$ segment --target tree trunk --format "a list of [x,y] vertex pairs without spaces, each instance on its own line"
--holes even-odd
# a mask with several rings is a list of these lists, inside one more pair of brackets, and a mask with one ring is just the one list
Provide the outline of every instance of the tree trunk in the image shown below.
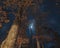
[[2,48],[13,48],[14,46],[14,42],[15,44],[16,37],[18,33],[18,25],[14,24],[11,26],[11,28],[6,39],[2,42],[1,47]]

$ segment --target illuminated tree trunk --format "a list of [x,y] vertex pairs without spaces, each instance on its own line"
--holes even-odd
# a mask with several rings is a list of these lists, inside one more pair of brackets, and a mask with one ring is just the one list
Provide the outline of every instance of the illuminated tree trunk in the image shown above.
[[40,48],[40,45],[38,39],[36,39],[37,41],[37,48]]
[[18,25],[14,24],[11,26],[11,28],[6,39],[2,42],[1,47],[2,48],[13,48],[14,46],[14,42],[15,44],[16,37],[18,33]]

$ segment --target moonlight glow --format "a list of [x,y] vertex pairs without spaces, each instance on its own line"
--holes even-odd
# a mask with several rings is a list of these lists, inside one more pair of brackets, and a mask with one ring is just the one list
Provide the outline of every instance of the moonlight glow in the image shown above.
[[33,29],[34,25],[33,27],[33,22],[30,26],[31,29]]
[[35,20],[32,20],[31,22],[30,20],[29,29],[34,30],[35,26]]

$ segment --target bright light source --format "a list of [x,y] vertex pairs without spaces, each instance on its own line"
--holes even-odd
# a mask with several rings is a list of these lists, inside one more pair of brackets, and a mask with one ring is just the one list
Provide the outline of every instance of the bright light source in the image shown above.
[[31,25],[30,27],[32,30],[33,26],[33,25]]
[[29,29],[34,30],[35,28],[35,20],[32,20],[29,25]]

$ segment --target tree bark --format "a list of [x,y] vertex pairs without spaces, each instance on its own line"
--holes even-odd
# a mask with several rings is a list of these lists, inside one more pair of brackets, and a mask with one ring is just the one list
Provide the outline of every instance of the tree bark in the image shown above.
[[14,24],[11,26],[11,28],[6,39],[2,42],[1,47],[2,48],[13,48],[14,46],[14,42],[15,44],[16,37],[18,33],[18,25]]

